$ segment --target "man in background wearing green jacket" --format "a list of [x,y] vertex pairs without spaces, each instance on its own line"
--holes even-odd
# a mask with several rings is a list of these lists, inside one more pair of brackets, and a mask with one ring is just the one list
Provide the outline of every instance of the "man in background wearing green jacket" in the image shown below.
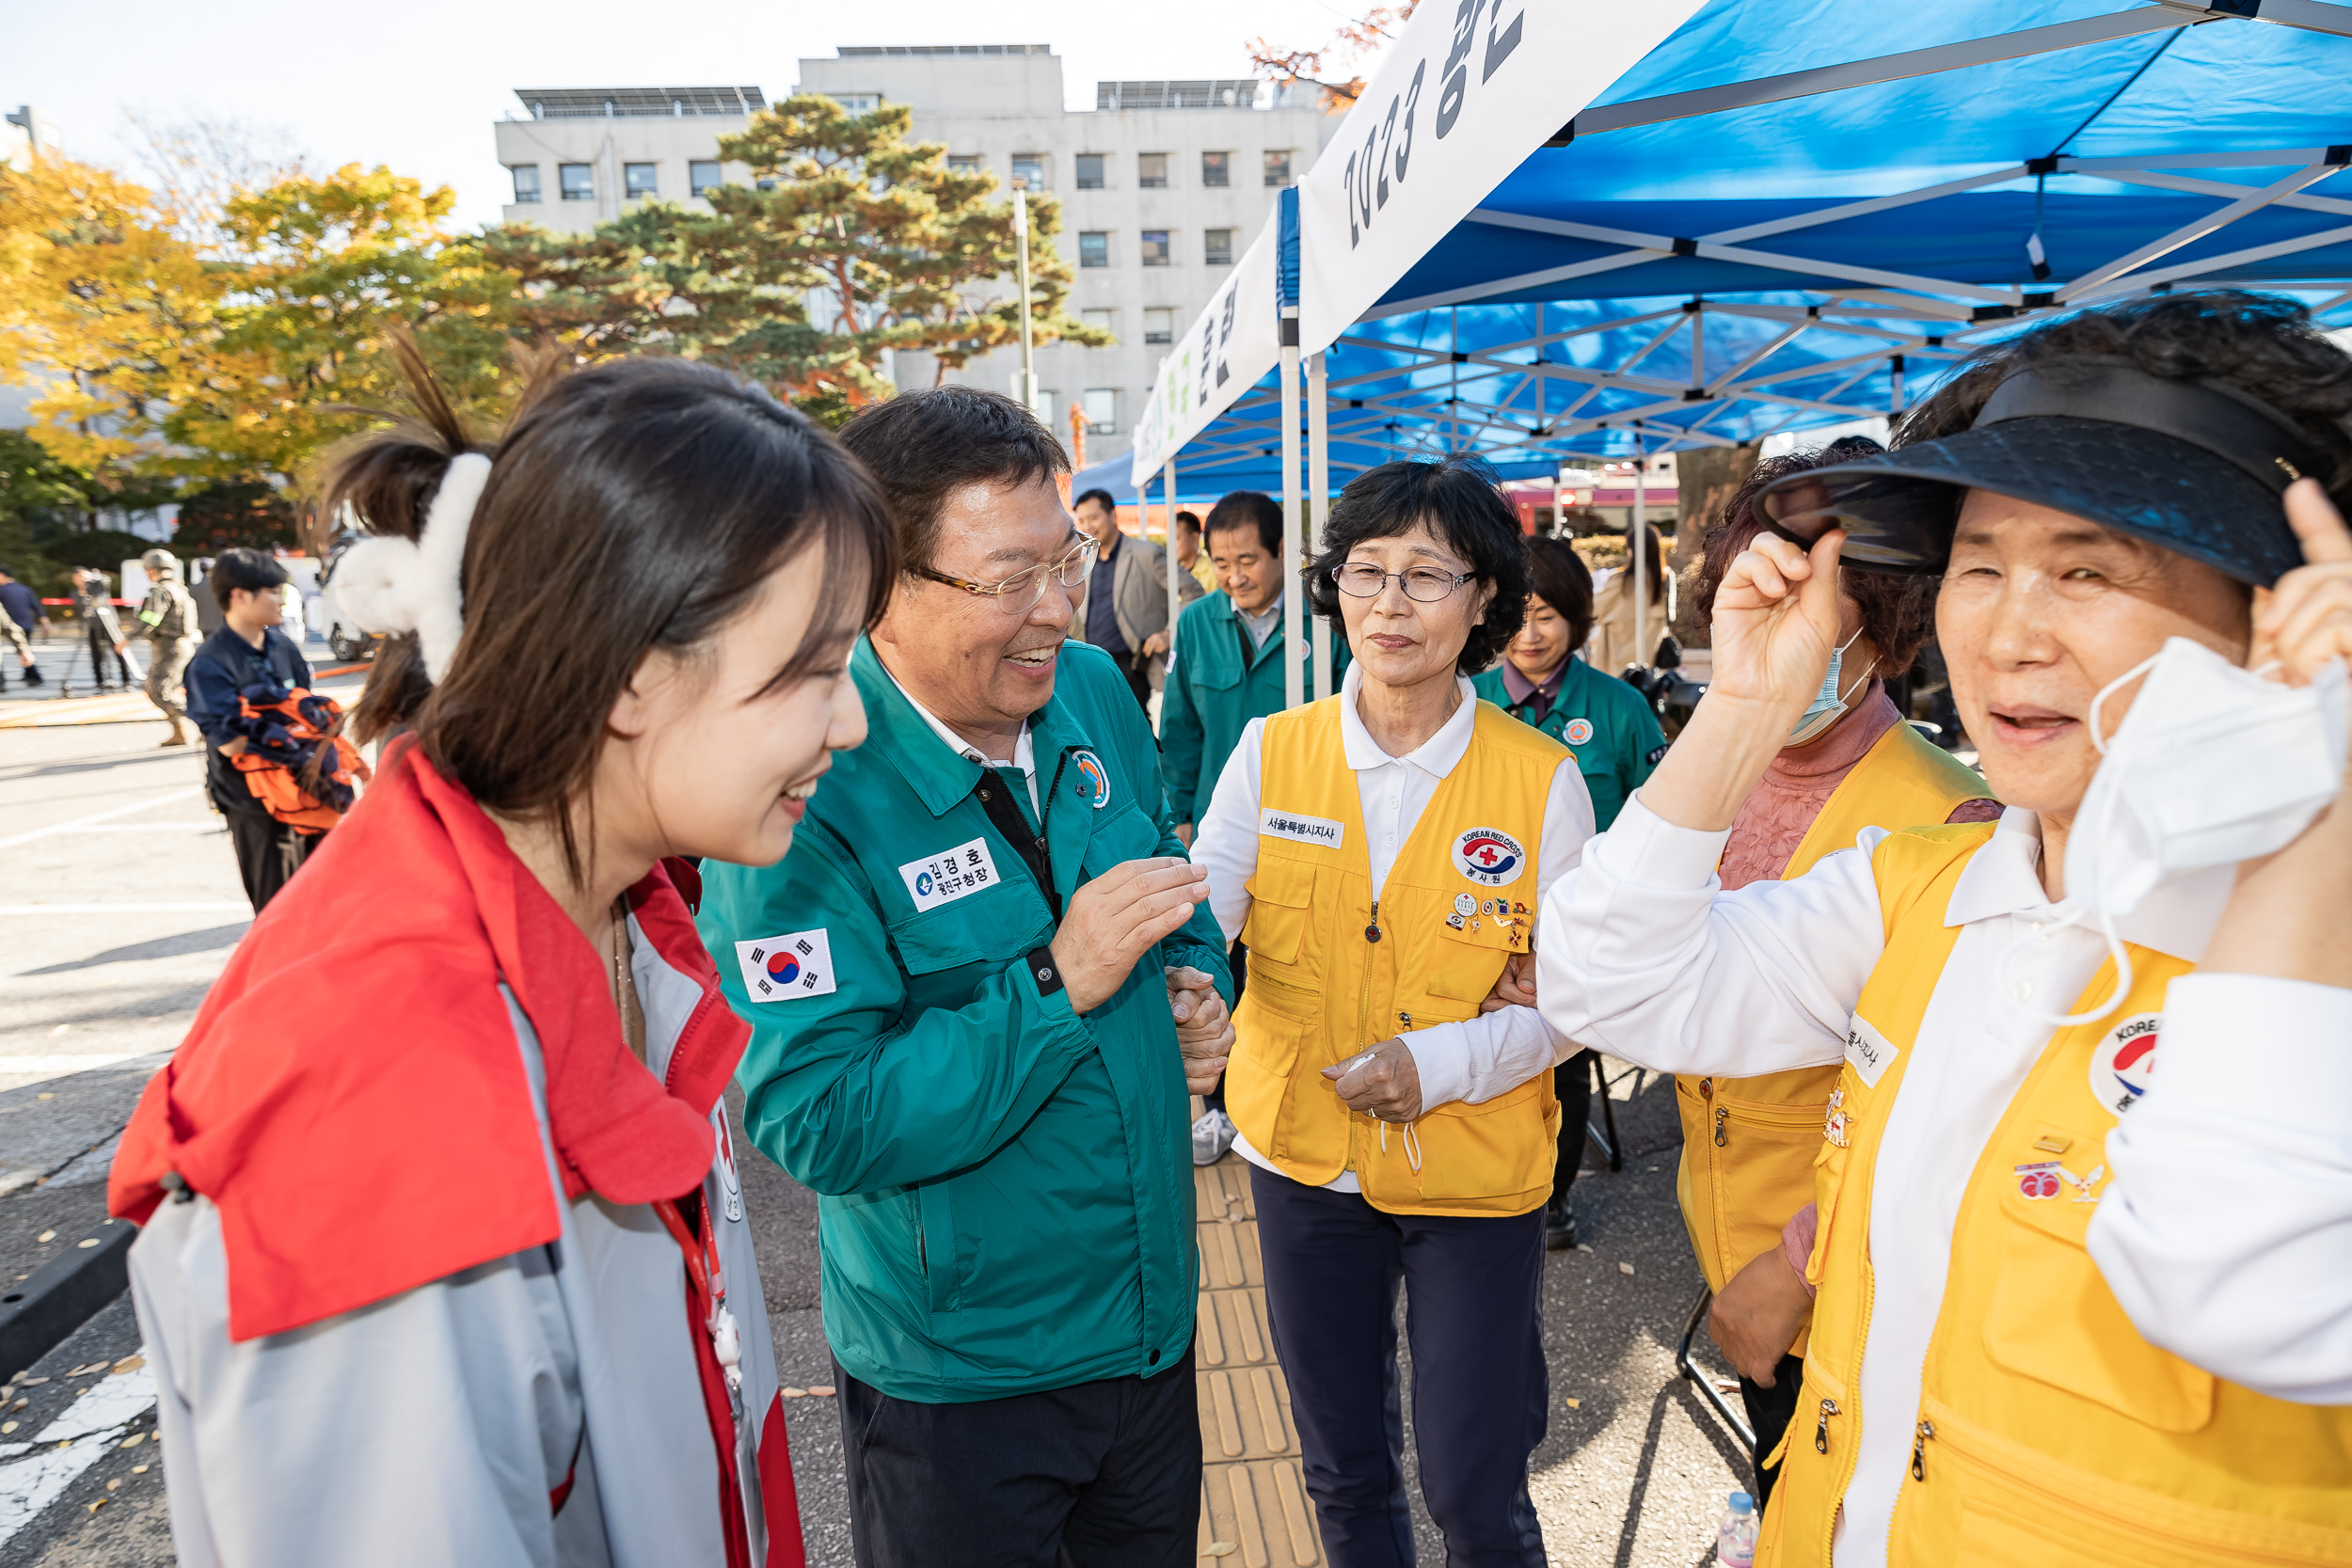
[[836,1365],[854,1550],[864,1568],[954,1568],[960,1564],[1171,1565],[1194,1561],[1201,1466],[1192,1362],[1196,1259],[1186,1095],[1219,1074],[1232,1041],[1225,949],[1198,876],[1168,828],[1151,733],[1123,675],[1104,654],[1065,638],[1093,555],[1058,499],[1062,449],[1028,411],[1000,394],[954,386],[874,404],[841,437],[882,483],[899,526],[903,564],[890,609],[850,663],[870,726],[864,748],[836,755],[784,862],[767,870],[707,864],[700,927],[754,1036],[739,1072],[751,1140],[819,1195],[824,1323]]
[[[1183,610],[1163,698],[1160,726],[1161,769],[1177,834],[1189,846],[1200,811],[1205,811],[1221,771],[1250,720],[1281,712],[1285,696],[1281,546],[1283,521],[1280,506],[1263,492],[1236,491],[1224,496],[1209,513],[1202,553],[1214,562],[1220,588]],[[1194,1124],[1191,1148],[1196,1164],[1213,1164],[1231,1148],[1237,1132],[1224,1110],[1221,1083],[1206,1095],[1204,1113]],[[1334,632],[1332,689],[1350,660],[1344,637]],[[1238,993],[1244,974],[1244,950],[1237,940],[1229,957]],[[1312,692],[1311,645],[1302,663],[1302,690]]]

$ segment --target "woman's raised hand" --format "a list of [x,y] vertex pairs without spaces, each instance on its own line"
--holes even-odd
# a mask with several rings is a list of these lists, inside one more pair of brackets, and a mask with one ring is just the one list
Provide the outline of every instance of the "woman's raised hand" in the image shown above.
[[1655,772],[1635,797],[1645,808],[1674,826],[1704,832],[1724,832],[1810,702],[1819,692],[1841,626],[1836,565],[1845,532],[1832,529],[1807,550],[1777,535],[1760,535],[1734,562],[1717,593],[1712,619],[1713,672],[1706,696]]
[[1837,595],[1837,560],[1846,533],[1832,529],[1809,549],[1773,533],[1761,534],[1733,562],[1716,594],[1712,618],[1713,669],[1707,699],[1755,707],[1758,723],[1772,723],[1775,736],[1788,731],[1820,689],[1832,651],[1839,641],[1841,612]]
[[2272,590],[2258,592],[2253,643],[2248,665],[2257,670],[2273,661],[2282,664],[2287,680],[2298,685],[2310,682],[2331,658],[2342,657],[2352,663],[2352,532],[2318,481],[2305,478],[2290,485],[2284,496],[2285,514],[2300,543],[2308,564],[2284,574]]

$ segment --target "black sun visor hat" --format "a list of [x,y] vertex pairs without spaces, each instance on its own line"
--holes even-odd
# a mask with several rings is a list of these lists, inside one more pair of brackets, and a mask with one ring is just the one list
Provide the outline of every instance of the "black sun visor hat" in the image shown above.
[[2304,561],[2299,544],[2284,518],[2280,495],[2296,478],[2328,473],[2330,461],[2290,419],[2241,390],[2213,382],[2157,377],[2121,356],[2081,356],[2049,359],[2016,371],[1998,385],[1968,431],[1785,477],[1765,487],[1759,504],[1779,531],[1807,544],[1834,525],[1849,531],[1840,560],[1855,566],[1899,573],[1934,573],[1945,568],[1963,493],[1971,487],[2035,502],[2119,530],[2207,564],[2239,580],[2265,588]]

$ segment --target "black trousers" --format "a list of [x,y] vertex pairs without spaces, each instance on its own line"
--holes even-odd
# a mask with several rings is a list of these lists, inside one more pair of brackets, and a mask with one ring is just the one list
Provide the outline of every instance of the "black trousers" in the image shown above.
[[1152,692],[1148,673],[1149,659],[1131,651],[1122,651],[1112,656],[1124,674],[1138,704],[1148,711]]
[[1767,1389],[1742,1376],[1740,1380],[1743,1406],[1756,1440],[1756,1472],[1755,1498],[1759,1518],[1780,1474],[1780,1465],[1765,1468],[1761,1461],[1777,1447],[1795,1415],[1804,1365],[1801,1357],[1784,1354],[1775,1371],[1775,1386]]
[[1589,1050],[1578,1052],[1554,1069],[1554,1089],[1562,1110],[1552,1196],[1555,1202],[1565,1197],[1580,1170],[1587,1142],[1593,1079],[1597,1053]]
[[92,620],[85,625],[86,641],[91,656],[93,686],[103,691],[110,680],[106,672],[107,661],[112,660],[116,668],[116,677],[121,689],[127,691],[133,689],[133,679],[127,658],[116,650],[103,626]]
[[1289,1383],[1310,1492],[1331,1568],[1407,1568],[1416,1559],[1405,1481],[1394,1305],[1400,1280],[1407,1292],[1406,1331],[1413,1359],[1413,1415],[1422,1497],[1444,1538],[1448,1568],[1539,1568],[1548,1560],[1528,1488],[1528,1460],[1546,1433],[1549,1383],[1540,1333],[1543,1212],[1488,1218],[1387,1214],[1358,1195],[1311,1187],[1254,1165],[1250,1169],[1274,1344]]
[[258,915],[323,840],[325,834],[303,835],[263,812],[243,810],[223,812],[246,895]]
[[1158,1375],[1102,1380],[1047,1392],[961,1403],[928,1403],[891,1398],[835,1367],[855,1560],[863,1568],[1189,1568],[1195,1562],[1203,1470],[1193,1358],[1191,1351]]

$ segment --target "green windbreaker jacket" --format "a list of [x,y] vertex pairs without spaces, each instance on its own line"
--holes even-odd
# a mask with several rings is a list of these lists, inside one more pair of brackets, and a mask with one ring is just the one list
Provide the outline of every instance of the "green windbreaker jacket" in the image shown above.
[[[931,1403],[982,1400],[1165,1370],[1183,1355],[1194,1334],[1196,1256],[1188,1101],[1162,969],[1183,963],[1213,974],[1231,1001],[1225,948],[1205,901],[1175,937],[1146,955],[1120,993],[1082,1019],[1058,986],[1042,994],[1025,956],[1051,942],[1057,923],[1021,855],[991,820],[976,790],[995,773],[955,753],[927,724],[862,639],[851,664],[870,729],[864,748],[835,756],[784,861],[765,870],[706,863],[699,927],[717,959],[729,1002],[754,1027],[739,1073],[751,1141],[819,1196],[824,1323],[832,1349],[848,1372],[895,1397]],[[1106,655],[1074,641],[1064,644],[1054,698],[1030,721],[1047,858],[1062,908],[1077,886],[1128,859],[1184,853],[1168,829],[1152,735],[1127,684]],[[1025,789],[1012,788],[1025,819],[1035,822]]]
[[[1197,823],[1209,805],[1218,777],[1250,720],[1281,712],[1284,705],[1283,634],[1279,622],[1262,646],[1253,649],[1229,597],[1221,591],[1208,594],[1184,609],[1179,621],[1172,675],[1164,690],[1160,729],[1161,767],[1173,822]],[[1351,657],[1343,633],[1334,626],[1332,688],[1335,691]],[[1313,688],[1311,653],[1302,666],[1302,690],[1311,699]]]

